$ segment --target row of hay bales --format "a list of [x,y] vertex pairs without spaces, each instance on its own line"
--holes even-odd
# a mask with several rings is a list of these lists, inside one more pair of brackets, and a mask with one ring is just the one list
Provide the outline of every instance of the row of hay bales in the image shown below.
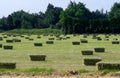
[[[2,68],[7,69],[16,69],[17,65],[16,67],[16,62],[0,62],[0,68],[4,69]],[[29,55],[31,61],[45,61],[46,59],[46,55]]]
[[[97,66],[97,69],[100,70],[106,70],[104,69],[113,70],[120,70],[120,63],[108,62],[102,62],[102,58],[98,57],[87,57],[83,59],[84,63],[84,65],[89,66]],[[81,51],[82,55],[93,55],[93,51],[91,50],[85,50]],[[103,52],[101,53],[105,52],[105,48],[94,48],[94,51],[97,52]]]
[[12,50],[13,48],[13,46],[11,45],[4,45],[0,44],[0,48],[2,48],[6,50]]
[[[66,36],[65,34],[65,37],[60,37],[60,35],[56,35],[58,36],[54,35],[50,35],[53,36],[57,37],[56,38],[56,40],[65,40],[70,39],[70,36]],[[33,41],[34,39],[29,37],[31,36],[29,35],[27,35],[27,37],[23,35],[12,35],[15,37],[19,36],[23,38],[24,37],[26,39]],[[100,41],[103,39],[97,35],[99,34],[94,34],[92,37],[92,39],[96,39]],[[109,40],[109,35],[105,35],[105,39],[103,40]],[[83,35],[83,38],[87,38],[89,35],[88,33],[87,35]],[[115,41],[119,39],[115,38],[113,40],[113,45]],[[4,34],[3,38],[5,38],[9,36]],[[50,38],[47,40],[55,40],[55,38]],[[39,34],[37,37],[38,38],[42,38]],[[80,41],[82,42],[83,41],[84,43],[84,40],[84,39]],[[45,36],[49,36],[47,35],[42,35]],[[79,34],[78,36],[80,36]],[[1,41],[1,37],[0,39]],[[117,42],[119,42],[118,40]]]
[[[43,44],[41,43],[36,43],[38,42],[34,43],[34,46],[43,46]],[[54,41],[46,41],[46,44],[54,44]]]
[[[84,58],[84,64],[87,65],[97,65],[98,69],[98,70],[109,69],[120,69],[120,64],[118,63],[103,63],[99,61],[102,61],[102,59],[98,57],[95,58]],[[30,55],[30,59],[33,61],[45,61],[45,59],[46,55]],[[8,69],[10,65],[10,68],[15,68],[16,67],[16,63],[12,64],[14,63],[3,63],[1,64],[0,62],[0,66],[4,68],[6,67],[7,68],[8,66]],[[89,50],[81,52],[84,54],[82,55],[93,55],[93,51],[90,51]],[[105,48],[94,48],[95,52],[105,52]],[[35,46],[42,46],[42,43],[34,43]],[[78,45],[81,43],[79,42],[74,42],[75,46],[77,44]],[[50,39],[49,37],[49,40],[53,40],[55,39]],[[51,42],[45,42],[49,44]],[[89,43],[87,42],[89,41],[85,42],[85,43]],[[68,40],[70,38],[69,36]],[[2,65],[4,66],[1,66]]]
[[[84,64],[87,65],[96,65],[96,63],[102,60],[101,58],[97,58],[96,56],[96,58],[92,57],[91,58],[87,57],[88,58],[84,58]],[[85,50],[81,51],[82,55],[93,55],[93,51],[91,50]],[[97,47],[99,48],[94,48],[94,51],[97,52],[105,52],[105,48]]]

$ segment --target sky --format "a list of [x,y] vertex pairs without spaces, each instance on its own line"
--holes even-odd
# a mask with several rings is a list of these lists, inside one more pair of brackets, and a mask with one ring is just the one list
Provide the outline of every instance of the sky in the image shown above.
[[[23,10],[30,13],[36,13],[41,12],[39,11],[45,12],[46,9],[49,3],[53,4],[54,6],[61,7],[64,9],[67,8],[68,4],[70,3],[70,0],[2,0],[0,2],[0,18],[4,16],[5,16],[5,17],[14,12],[19,10]],[[120,0],[71,0],[71,1],[80,2],[81,2],[87,5],[85,6],[92,11],[95,11],[97,9],[101,10],[103,8],[105,10],[111,11],[110,10],[110,9],[113,5],[115,2],[120,2]]]

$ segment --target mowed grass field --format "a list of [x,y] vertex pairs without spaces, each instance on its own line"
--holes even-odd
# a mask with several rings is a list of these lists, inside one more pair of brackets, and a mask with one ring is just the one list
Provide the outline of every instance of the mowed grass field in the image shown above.
[[[97,35],[103,39],[100,41],[99,41],[96,39],[92,39],[93,35],[91,33],[87,38],[83,38],[83,35],[79,35],[75,36],[71,35],[65,35],[67,36],[62,35],[59,37],[67,38],[65,37],[70,37],[70,39],[62,40],[56,40],[56,38],[55,36],[49,36],[51,35],[46,36],[40,35],[41,38],[39,39],[38,40],[37,35],[32,35],[30,36],[26,35],[25,34],[23,38],[19,36],[14,37],[12,36],[8,36],[8,38],[3,38],[3,41],[0,41],[0,44],[5,45],[13,45],[13,50],[5,50],[2,48],[0,48],[0,62],[16,62],[17,68],[18,69],[38,68],[51,68],[56,70],[57,71],[61,71],[78,70],[83,70],[94,71],[98,71],[96,66],[88,66],[84,65],[83,61],[84,57],[99,57],[103,60],[101,61],[110,62],[116,62],[120,63],[120,44],[112,44],[113,39],[116,38],[117,38],[119,42],[120,36],[120,35],[113,35],[109,36],[109,41],[103,40],[105,39],[105,35],[101,34],[99,35]],[[101,53],[98,53],[94,52],[93,55],[82,55],[81,52],[83,50],[95,50],[93,49],[97,47],[101,47],[105,48],[105,52]],[[46,61],[31,61],[29,55],[46,55]],[[72,45],[73,40],[74,41],[78,41],[80,42],[80,39],[84,39],[88,40],[88,43],[79,43],[81,44],[79,45]],[[9,39],[13,39],[16,38],[21,40],[21,42],[15,43],[6,43],[6,40]],[[54,41],[54,44],[46,44],[46,41],[48,41],[48,38],[55,38],[55,40],[51,40]],[[38,47],[34,46],[34,43],[38,42],[36,43],[42,43],[43,45],[42,47]],[[34,39],[33,40],[29,40],[24,38],[27,37]],[[0,37],[6,36],[1,34],[0,33]]]

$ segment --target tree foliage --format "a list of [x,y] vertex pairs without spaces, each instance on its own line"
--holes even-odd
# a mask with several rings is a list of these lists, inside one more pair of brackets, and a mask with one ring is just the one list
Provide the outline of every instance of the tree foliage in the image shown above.
[[2,30],[7,31],[5,30],[20,29],[36,29],[49,28],[53,28],[60,29],[66,34],[71,34],[88,33],[120,33],[120,3],[113,3],[115,4],[111,7],[111,11],[109,12],[104,12],[104,9],[93,11],[92,12],[87,8],[86,7],[84,3],[78,2],[78,3],[70,1],[70,3],[66,9],[64,10],[60,7],[55,7],[54,5],[50,4],[48,4],[48,6],[45,12],[46,13],[41,12],[37,13],[33,13],[31,14],[22,10],[15,12],[14,12],[7,17],[2,17],[0,20],[0,31]]

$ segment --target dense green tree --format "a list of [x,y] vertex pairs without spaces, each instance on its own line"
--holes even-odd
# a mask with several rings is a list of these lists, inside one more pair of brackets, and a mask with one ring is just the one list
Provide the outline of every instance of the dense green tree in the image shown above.
[[[90,11],[86,8],[84,4],[79,2],[78,4],[74,2],[71,1],[67,8],[64,12],[61,13],[61,20],[60,21],[63,27],[63,31],[67,34],[76,33],[81,33],[85,32],[85,27],[88,27],[88,21],[90,18]],[[77,30],[78,31],[75,30],[76,28]]]
[[111,9],[111,11],[109,13],[110,26],[111,28],[110,29],[112,33],[120,33],[120,3],[115,3]]
[[71,34],[88,33],[120,33],[120,3],[115,3],[111,9],[111,11],[109,12],[104,13],[104,11],[103,9],[90,12],[89,9],[87,9],[83,3],[79,2],[80,3],[73,2],[71,1],[67,8],[64,10],[60,7],[55,7],[54,5],[50,4],[49,4],[45,13],[41,12],[37,13],[33,13],[31,14],[22,10],[15,12],[14,12],[7,17],[4,17],[0,19],[0,31],[3,30],[19,29],[24,29],[41,28],[55,28],[60,29],[66,34]]
[[116,18],[120,17],[120,3],[115,3],[111,9],[111,11],[109,13],[109,17],[112,18]]
[[45,16],[44,21],[47,25],[47,27],[50,27],[50,25],[54,25],[60,20],[60,16],[59,18],[61,11],[62,13],[63,9],[59,7],[55,7],[51,4],[49,4],[45,13]]
[[24,20],[23,19],[21,26],[22,29],[32,29],[32,25],[31,22]]

